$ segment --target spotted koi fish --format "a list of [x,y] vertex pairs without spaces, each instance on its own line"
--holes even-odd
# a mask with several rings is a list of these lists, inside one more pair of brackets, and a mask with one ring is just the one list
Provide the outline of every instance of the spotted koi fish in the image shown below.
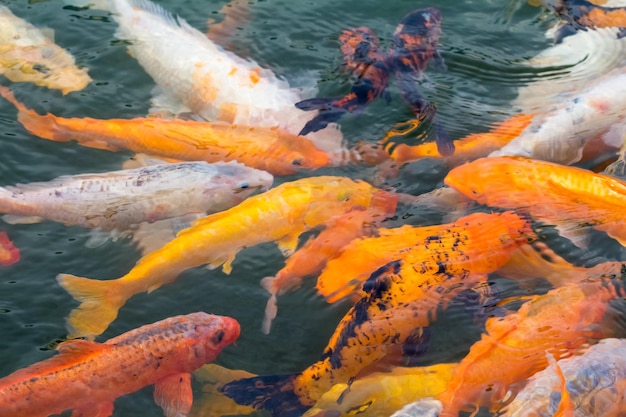
[[520,210],[538,220],[551,225],[556,225],[559,232],[567,236],[575,233],[582,228],[590,226],[604,232],[624,245],[626,241],[625,205],[626,201],[626,183],[615,178],[578,168],[532,159],[517,157],[495,157],[480,159],[457,167],[450,171],[444,180],[446,184],[479,203],[495,207]]
[[286,376],[263,376],[231,382],[223,387],[223,392],[239,403],[270,411],[275,416],[291,416],[304,411],[315,404],[334,384],[345,383],[371,373],[383,359],[387,360],[399,354],[416,355],[422,350],[428,334],[424,330],[434,319],[438,308],[443,307],[459,293],[486,280],[487,274],[496,270],[506,262],[510,253],[520,244],[535,237],[527,220],[511,212],[499,214],[476,213],[466,222],[476,225],[475,232],[448,230],[431,236],[426,246],[405,240],[405,252],[397,254],[398,258],[374,272],[364,284],[361,291],[362,297],[346,314],[331,337],[319,361],[299,373]]
[[620,30],[617,36],[619,38],[626,36],[626,7],[608,7],[600,5],[584,0],[542,0],[542,3],[567,22],[570,26],[561,29],[560,33],[557,37],[557,41],[561,40],[566,36],[573,33],[572,29],[585,31],[592,29],[610,27],[618,27]]
[[155,385],[155,400],[167,417],[176,417],[186,415],[192,405],[191,372],[216,358],[223,349],[238,338],[240,331],[238,322],[231,318],[198,312],[183,316],[176,316],[135,329],[101,343],[79,340],[63,341],[58,347],[58,355],[20,370],[0,379],[0,415],[15,417],[46,417],[72,408],[74,416],[112,416],[115,399],[150,385]]
[[307,138],[296,136],[275,128],[256,127],[218,122],[214,123],[179,119],[172,120],[154,117],[145,118],[104,120],[88,118],[62,118],[50,114],[40,115],[17,101],[9,89],[0,86],[0,95],[15,105],[18,110],[18,120],[29,132],[38,137],[58,142],[76,141],[83,146],[116,152],[122,150],[127,150],[173,160],[217,162],[234,160],[255,168],[267,171],[275,175],[289,175],[303,169],[314,169],[331,164],[329,154],[319,149]]
[[77,67],[74,58],[69,52],[57,45],[39,29],[22,19],[14,15],[6,6],[0,5],[0,73],[13,82],[29,82],[52,89],[61,90],[62,94],[83,90],[91,81],[86,69]]
[[534,374],[525,386],[505,408],[500,415],[507,417],[524,417],[534,415],[553,415],[561,417],[616,417],[622,414],[626,409],[623,401],[624,383],[626,379],[626,344],[623,339],[607,338],[590,347],[581,354],[557,361],[554,365]]
[[230,209],[203,217],[178,233],[174,239],[159,249],[142,257],[128,273],[119,279],[101,281],[59,273],[57,280],[75,299],[81,302],[80,306],[72,311],[68,319],[69,337],[100,335],[117,316],[119,310],[129,298],[138,293],[151,292],[175,280],[180,273],[187,269],[207,264],[213,269],[222,266],[223,273],[230,274],[236,254],[242,249],[266,242],[275,241],[284,255],[291,255],[297,246],[299,235],[316,227],[322,226],[335,217],[359,207],[381,204],[387,205],[385,199],[394,197],[363,182],[341,177],[322,176],[306,178],[282,184],[264,193],[253,196]]
[[565,286],[551,290],[547,294],[535,296],[521,306],[517,312],[501,317],[487,319],[486,330],[481,339],[472,345],[468,354],[458,365],[446,390],[436,397],[444,405],[440,417],[457,417],[460,411],[475,411],[480,407],[487,407],[494,411],[501,407],[500,403],[510,391],[538,371],[545,369],[548,365],[546,354],[552,355],[557,359],[565,358],[581,351],[586,345],[605,337],[612,337],[614,331],[601,323],[609,308],[609,302],[624,296],[624,289],[616,282],[595,281]]
[[8,266],[12,265],[16,263],[20,260],[20,251],[9,238],[6,232],[2,231],[4,232],[0,232],[0,266]]

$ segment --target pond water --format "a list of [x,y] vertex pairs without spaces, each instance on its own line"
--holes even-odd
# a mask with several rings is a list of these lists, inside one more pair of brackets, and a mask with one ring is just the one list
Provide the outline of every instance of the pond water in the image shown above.
[[[453,139],[486,129],[515,112],[511,105],[519,87],[542,77],[542,73],[522,63],[553,43],[544,33],[557,19],[543,9],[519,0],[494,0],[384,1],[355,0],[333,1],[250,0],[250,20],[242,23],[232,36],[235,52],[253,59],[296,84],[317,85],[321,97],[336,97],[347,93],[352,82],[340,69],[339,33],[346,27],[369,26],[387,45],[398,22],[412,9],[433,6],[439,8],[443,17],[441,52],[447,68],[429,67],[420,91],[437,105],[440,121]],[[102,341],[136,327],[168,317],[200,310],[236,318],[243,328],[237,344],[224,350],[216,362],[228,368],[243,369],[259,374],[297,373],[318,359],[338,321],[350,307],[349,302],[328,305],[315,293],[312,278],[302,288],[279,298],[279,312],[269,336],[259,331],[268,293],[258,284],[263,277],[274,275],[285,262],[274,244],[268,243],[245,249],[236,257],[230,277],[219,270],[197,268],[184,272],[177,281],[153,293],[135,296],[122,308],[118,319],[97,340]],[[24,225],[0,224],[21,251],[20,263],[0,269],[0,376],[51,356],[53,343],[65,337],[65,317],[77,304],[54,280],[58,272],[109,280],[124,275],[141,256],[133,241],[124,238],[95,248],[85,247],[91,231],[51,222]],[[85,90],[66,95],[27,83],[13,84],[1,77],[1,84],[10,86],[28,107],[66,117],[127,118],[147,115],[153,82],[138,63],[126,52],[126,46],[115,38],[116,23],[105,12],[67,7],[62,0],[0,1],[19,16],[38,26],[54,29],[56,43],[72,52],[80,66],[86,66],[93,81]],[[116,170],[132,155],[128,152],[115,153],[83,147],[73,143],[56,143],[33,137],[18,124],[13,106],[0,99],[0,185],[44,181],[63,175]],[[390,88],[391,101],[377,100],[359,114],[347,115],[340,122],[347,142],[381,139],[392,126],[413,117],[392,81]],[[473,322],[462,307],[452,305],[432,330],[431,345],[423,363],[460,360],[480,334],[480,324]],[[408,166],[392,184],[400,191],[416,194],[439,187],[446,170],[438,164],[426,161]],[[167,0],[158,2],[204,32],[209,17],[219,19],[223,0]],[[152,400],[152,387],[116,400],[114,416],[158,416],[162,413]],[[389,228],[403,224],[433,224],[442,220],[432,211],[401,207],[396,216],[383,224]],[[314,175],[329,174],[368,179],[374,172],[370,169],[347,167],[318,170]],[[523,289],[496,276],[492,277],[503,297],[548,290],[544,288]],[[561,251],[582,263],[596,258],[604,249],[597,246],[585,253],[565,244]],[[299,177],[276,178],[275,185]]]

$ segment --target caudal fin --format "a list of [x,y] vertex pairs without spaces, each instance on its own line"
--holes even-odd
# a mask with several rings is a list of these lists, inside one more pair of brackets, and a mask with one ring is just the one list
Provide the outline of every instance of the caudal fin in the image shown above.
[[304,136],[310,133],[319,131],[327,127],[329,123],[337,122],[347,110],[339,105],[337,99],[321,98],[313,98],[298,102],[294,105],[299,109],[307,111],[317,110],[320,112],[314,118],[307,123],[299,133],[300,136]]
[[27,107],[16,99],[12,91],[8,87],[0,86],[0,95],[15,106],[18,111],[18,120],[24,127],[27,130],[34,135],[42,138],[62,142],[70,141],[71,137],[59,134],[54,116],[50,114],[42,115]]
[[118,281],[103,281],[79,277],[68,274],[58,274],[57,279],[58,283],[76,299],[82,304],[71,312],[67,319],[68,338],[86,337],[92,339],[104,332],[112,321],[116,319],[119,310],[124,304],[127,298],[119,290]]
[[294,391],[294,384],[295,374],[289,374],[287,375],[281,375],[261,376],[236,380],[224,385],[221,390],[225,395],[231,398],[240,405],[248,405],[253,407],[258,410],[266,410],[274,417],[300,417],[310,407],[302,404],[299,398]]
[[277,316],[277,291],[274,285],[275,277],[266,277],[261,280],[261,286],[271,294],[266,304],[265,313],[262,325],[262,330],[264,334],[269,334],[271,329],[272,320]]

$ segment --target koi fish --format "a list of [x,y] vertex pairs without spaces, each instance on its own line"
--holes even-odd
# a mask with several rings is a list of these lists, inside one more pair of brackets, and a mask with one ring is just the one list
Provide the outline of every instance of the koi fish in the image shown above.
[[589,226],[604,232],[624,245],[626,241],[626,225],[623,220],[626,200],[626,183],[614,178],[579,168],[565,166],[543,161],[518,157],[483,158],[455,168],[449,172],[443,182],[449,186],[481,204],[485,204],[489,206],[521,210],[539,221],[556,226],[560,233],[566,235],[575,233],[581,228]]
[[187,269],[207,264],[212,269],[222,266],[223,273],[230,274],[236,254],[242,249],[265,242],[275,241],[283,254],[287,256],[293,253],[297,245],[299,235],[359,206],[366,207],[379,204],[387,204],[388,193],[374,188],[362,181],[355,181],[342,177],[320,176],[284,183],[264,193],[250,197],[233,208],[201,218],[177,234],[176,238],[159,249],[141,258],[127,274],[118,279],[102,281],[63,274],[57,276],[58,283],[82,304],[72,311],[68,319],[69,337],[100,335],[117,316],[119,310],[129,298],[138,293],[151,292],[166,284],[174,281],[181,272]]
[[432,399],[424,399],[413,402],[406,405],[401,409],[391,415],[391,417],[438,417],[442,409],[442,405],[439,401]]
[[[359,71],[357,80],[347,95],[340,98],[317,98],[305,100],[295,104],[297,108],[305,110],[319,110],[319,114],[305,125],[300,134],[304,135],[326,127],[331,122],[336,122],[346,113],[362,109],[372,101],[384,94],[390,74],[393,72],[403,97],[418,116],[425,117],[432,116],[432,108],[421,96],[416,86],[430,59],[442,60],[437,50],[439,38],[441,34],[441,15],[438,9],[432,7],[413,11],[404,17],[394,32],[391,45],[387,54],[383,54],[379,49],[380,41],[370,29],[361,27],[344,31],[340,39],[342,51],[348,68]],[[437,146],[442,155],[451,155],[454,151],[454,146],[451,140],[445,136],[442,129],[437,127]]]
[[267,171],[275,175],[290,175],[302,169],[313,169],[329,165],[331,160],[327,153],[319,149],[308,139],[296,136],[275,128],[256,127],[219,122],[215,123],[176,119],[172,120],[154,117],[144,118],[103,120],[88,118],[62,118],[50,114],[40,115],[17,101],[10,90],[0,86],[0,95],[15,105],[18,110],[18,121],[32,134],[41,138],[59,142],[74,140],[83,146],[116,152],[124,149],[139,153],[145,153],[153,156],[177,160],[216,162],[234,160],[255,168]]
[[[298,90],[291,87],[288,82],[252,60],[247,60],[223,49],[180,17],[174,15],[149,0],[111,0],[105,4],[97,6],[108,8],[118,25],[117,38],[129,42],[129,52],[153,79],[163,92],[163,96],[154,100],[179,104],[207,121],[224,121],[229,123],[260,127],[276,127],[295,135],[302,129],[303,125],[315,115],[295,108],[294,104],[302,99]],[[316,145],[328,151],[341,148],[342,135],[338,129],[332,127],[311,138]]]
[[191,213],[217,212],[233,207],[257,191],[266,191],[272,185],[273,177],[264,171],[256,170],[235,162],[210,164],[203,162],[181,162],[183,163],[153,165],[141,168],[93,174],[84,174],[59,177],[51,181],[0,187],[0,213],[6,213],[3,219],[10,223],[32,222],[47,219],[65,224],[105,230],[127,230],[140,223],[176,217]]
[[626,36],[626,8],[622,7],[608,7],[595,4],[585,0],[543,0],[542,3],[556,14],[564,19],[576,30],[584,30],[609,27],[614,27],[621,28],[617,36],[619,38]]
[[327,392],[323,394],[317,403],[302,416],[304,417],[349,417],[357,414],[361,417],[374,417],[390,415],[406,404],[422,398],[433,397],[444,391],[457,364],[453,363],[447,363],[423,367],[395,367],[389,372],[377,372],[351,382],[336,384]]
[[[451,223],[439,225],[416,227],[408,225],[393,229],[379,228],[377,236],[355,239],[346,246],[338,257],[330,260],[318,278],[316,287],[319,294],[325,297],[327,302],[334,303],[352,295],[361,294],[361,286],[375,270],[396,259],[401,259],[410,252],[410,248],[419,248],[427,253],[439,247],[441,252],[448,251],[451,258],[456,256],[457,248],[456,241],[461,240],[466,242],[481,241],[479,237],[486,227],[491,229],[492,225],[486,226],[487,222],[495,222],[492,230],[495,235],[504,225],[507,220],[524,230],[530,230],[527,225],[522,228],[523,221],[515,214],[510,212],[503,215],[496,214],[476,213],[465,216]],[[475,248],[467,243],[469,249],[482,252],[482,248]],[[514,236],[520,232],[512,232]]]
[[231,382],[223,387],[223,392],[238,403],[268,410],[275,416],[295,415],[314,405],[334,384],[347,382],[366,375],[378,366],[383,359],[391,358],[401,352],[407,355],[419,354],[427,337],[425,329],[435,317],[437,309],[441,306],[446,307],[449,301],[464,290],[486,280],[487,275],[506,263],[509,254],[519,245],[534,237],[528,221],[511,212],[499,214],[476,213],[472,215],[477,226],[475,232],[459,233],[452,229],[431,236],[426,245],[420,245],[405,239],[405,253],[398,254],[398,258],[375,271],[363,285],[362,297],[344,316],[331,337],[319,361],[297,374],[249,378]]
[[397,199],[389,198],[387,207],[381,207],[371,206],[368,210],[357,208],[330,221],[325,229],[320,232],[318,236],[310,239],[297,251],[287,259],[284,267],[273,277],[267,277],[261,280],[261,285],[271,294],[267,304],[262,329],[264,333],[269,334],[271,326],[271,321],[277,316],[277,296],[299,285],[303,277],[317,274],[322,270],[329,260],[338,256],[349,242],[357,238],[371,235],[375,233],[379,223],[395,212]]
[[59,89],[63,94],[83,90],[91,81],[86,69],[79,69],[75,64],[75,60],[69,52],[57,45],[39,29],[22,19],[16,16],[5,6],[0,5],[0,73],[13,82],[29,82],[52,89]]
[[155,400],[167,417],[186,416],[192,403],[191,376],[190,372],[215,359],[223,349],[238,338],[240,331],[238,322],[232,318],[199,313],[168,318],[130,331],[101,343],[97,343],[84,340],[72,340],[63,342],[58,346],[59,354],[51,358],[22,369],[0,379],[0,415],[15,417],[45,417],[70,409],[74,410],[73,415],[106,416],[112,415],[116,398],[136,391],[149,385],[155,385]]
[[480,340],[473,344],[469,352],[454,371],[451,381],[445,391],[436,397],[444,405],[440,417],[456,417],[461,410],[475,411],[481,406],[497,409],[509,390],[515,391],[516,385],[548,366],[547,353],[560,359],[582,351],[585,345],[604,337],[612,337],[613,331],[601,325],[610,301],[624,296],[624,290],[615,282],[596,281],[574,285],[568,285],[554,289],[543,295],[534,296],[520,307],[518,311],[502,317],[487,319],[486,329]]
[[220,9],[219,13],[223,15],[223,19],[218,23],[212,18],[208,18],[207,30],[206,34],[209,39],[228,50],[233,51],[235,48],[230,38],[237,29],[245,24],[250,19],[250,2],[243,0],[231,0]]
[[389,75],[389,70],[385,55],[379,50],[380,42],[378,38],[369,28],[360,27],[355,29],[344,30],[339,39],[341,43],[341,49],[344,54],[344,59],[347,63],[347,67],[358,74],[358,78],[347,95],[343,97],[331,99],[325,98],[314,98],[301,101],[295,104],[296,108],[307,111],[320,110],[316,117],[307,122],[299,134],[306,135],[311,132],[315,132],[326,127],[330,122],[336,122],[347,112],[353,112],[363,108],[375,99],[383,95],[387,86]]
[[15,247],[14,243],[10,240],[6,232],[2,231],[4,232],[0,232],[0,266],[9,266],[14,264],[20,260],[20,253],[19,249]]
[[[561,413],[560,417],[571,416],[585,417],[604,416],[609,417],[621,415],[626,408],[623,401],[624,383],[626,376],[626,345],[623,339],[607,338],[590,347],[583,353],[555,362],[553,368],[549,367],[533,375],[524,387],[502,411],[502,417],[547,416],[557,415],[565,402],[566,410]],[[554,389],[560,387],[559,391]]]
[[626,69],[618,68],[586,85],[584,90],[572,92],[550,111],[536,115],[531,124],[520,135],[498,150],[493,152],[488,156],[522,156],[554,162],[567,165],[581,161],[585,146],[595,138],[601,137],[606,147],[620,147],[623,137],[610,134],[612,126],[624,124],[626,119]]

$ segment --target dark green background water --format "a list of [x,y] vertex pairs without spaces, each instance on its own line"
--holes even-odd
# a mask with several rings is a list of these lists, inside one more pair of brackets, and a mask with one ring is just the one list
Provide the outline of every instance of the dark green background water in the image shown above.
[[[519,0],[502,1],[441,0],[439,1],[279,0],[251,1],[251,17],[233,36],[238,50],[290,80],[313,84],[319,81],[320,96],[340,96],[350,89],[350,80],[337,69],[341,62],[337,39],[342,29],[355,26],[369,26],[387,43],[395,27],[406,13],[420,7],[435,6],[443,13],[441,48],[448,70],[429,69],[422,90],[427,98],[437,103],[441,119],[452,137],[485,130],[494,122],[513,112],[509,104],[518,87],[540,75],[528,69],[519,62],[534,55],[551,43],[543,34],[555,18]],[[216,362],[230,368],[239,368],[262,374],[298,372],[317,359],[338,321],[349,307],[348,304],[327,305],[313,292],[312,281],[299,290],[279,298],[279,313],[269,337],[259,332],[267,293],[258,285],[261,278],[274,274],[284,264],[281,256],[273,243],[243,250],[236,259],[231,277],[201,267],[183,273],[176,282],[148,295],[134,296],[121,311],[119,317],[99,339],[101,341],[144,324],[174,315],[201,310],[237,318],[243,329],[236,347],[228,347]],[[129,239],[108,243],[92,250],[85,247],[90,232],[80,228],[49,222],[31,225],[0,224],[0,230],[6,230],[23,255],[19,264],[0,269],[0,376],[49,357],[54,353],[46,348],[51,343],[65,336],[64,318],[77,303],[57,285],[55,277],[60,272],[108,280],[125,274],[141,256]],[[124,118],[147,115],[153,82],[125,50],[125,45],[114,39],[115,23],[105,12],[65,8],[62,1],[0,1],[16,14],[36,25],[54,29],[56,42],[75,56],[78,64],[87,67],[94,81],[84,91],[67,95],[29,84],[10,85],[28,107],[62,116]],[[31,137],[16,120],[14,107],[0,99],[0,185],[44,181],[61,175],[117,170],[130,153],[114,153],[82,147],[74,143],[62,144]],[[358,116],[347,116],[341,122],[345,136],[349,142],[378,139],[394,124],[409,119],[411,114],[392,83],[390,105],[379,99]],[[436,329],[438,341],[429,354],[432,361],[460,359],[479,334],[468,319],[447,320],[457,326],[452,334],[449,324]],[[180,0],[159,1],[168,10],[179,14],[203,32],[208,17],[222,18],[217,13],[224,1]],[[152,388],[117,400],[115,416],[162,416],[160,409],[152,401]],[[405,191],[430,190],[441,180],[441,170],[435,165],[424,165],[402,177],[395,184]],[[402,224],[402,214],[409,214],[412,223],[437,221],[428,212],[400,212],[398,219],[387,224]],[[355,168],[324,170],[319,172],[367,178],[372,172]],[[466,317],[462,311],[453,309],[446,314]],[[11,84],[1,77],[0,83]],[[281,178],[276,183],[294,178]]]

